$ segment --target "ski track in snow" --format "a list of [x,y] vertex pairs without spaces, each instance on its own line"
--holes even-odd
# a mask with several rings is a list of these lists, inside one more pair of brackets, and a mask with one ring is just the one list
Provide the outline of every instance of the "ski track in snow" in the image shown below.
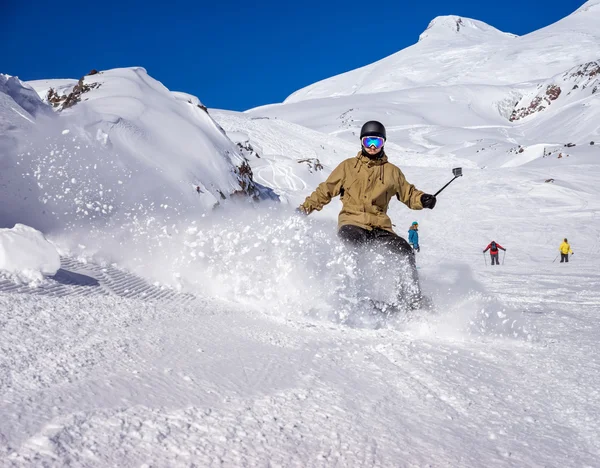
[[62,257],[61,262],[61,268],[54,276],[47,279],[37,287],[32,287],[25,283],[18,283],[8,278],[0,278],[0,292],[26,293],[52,297],[114,295],[127,299],[142,299],[150,301],[161,301],[176,305],[183,304],[194,301],[196,299],[192,294],[179,293],[169,288],[149,284],[146,280],[110,265],[102,266],[89,263],[82,263],[70,258]]
[[278,190],[293,191],[297,191],[306,190],[307,186],[305,182],[301,178],[294,174],[292,168],[281,164],[275,164],[272,160],[268,159],[267,161],[268,165],[259,166],[256,172],[256,180],[260,183]]

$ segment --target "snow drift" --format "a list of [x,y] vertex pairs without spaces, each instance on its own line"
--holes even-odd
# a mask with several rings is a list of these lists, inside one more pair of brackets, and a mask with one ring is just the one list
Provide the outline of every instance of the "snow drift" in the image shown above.
[[0,229],[0,270],[28,280],[39,280],[44,275],[54,275],[60,267],[60,257],[54,246],[47,241],[42,233],[28,226],[18,224],[12,229]]

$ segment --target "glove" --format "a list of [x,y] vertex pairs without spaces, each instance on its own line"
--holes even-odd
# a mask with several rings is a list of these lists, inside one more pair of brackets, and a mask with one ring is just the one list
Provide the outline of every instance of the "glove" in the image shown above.
[[487,252],[485,251],[484,249],[483,253]]
[[303,205],[301,205],[295,209],[296,213],[301,214],[306,216],[310,213],[309,212]]
[[421,203],[424,209],[425,208],[432,209],[435,207],[437,200],[435,196],[428,194],[423,194],[421,197]]

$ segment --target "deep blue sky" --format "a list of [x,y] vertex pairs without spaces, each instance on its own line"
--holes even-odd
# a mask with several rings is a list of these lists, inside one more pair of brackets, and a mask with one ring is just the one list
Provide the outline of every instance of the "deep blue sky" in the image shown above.
[[541,5],[539,0],[511,0],[493,1],[471,0],[436,0],[422,1],[384,0],[368,1],[348,0],[256,1],[234,0],[166,0],[85,0],[76,2],[0,0],[0,30],[3,36],[0,47],[0,72],[18,76],[24,80],[47,78],[78,78],[93,68],[102,69],[140,65],[171,90],[183,91],[196,95],[209,107],[238,110],[281,101],[294,91],[317,81],[376,61],[416,42],[419,35],[436,15],[456,14],[484,21],[503,31],[522,35],[557,21],[582,5],[584,0],[548,0]]

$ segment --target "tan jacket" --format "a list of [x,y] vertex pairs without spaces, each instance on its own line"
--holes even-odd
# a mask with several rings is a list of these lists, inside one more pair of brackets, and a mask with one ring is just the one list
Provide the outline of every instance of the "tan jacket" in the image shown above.
[[320,210],[336,196],[340,194],[343,205],[342,210],[339,215],[338,227],[345,225],[354,225],[367,229],[379,228],[393,232],[391,220],[387,215],[388,206],[391,198],[395,196],[411,209],[418,210],[423,208],[420,199],[423,192],[416,189],[413,185],[408,183],[400,169],[388,161],[385,155],[377,160],[372,160],[359,152],[356,157],[347,159],[336,167],[325,182],[321,183],[311,195],[307,197],[302,206],[303,210],[308,214],[315,210]]

